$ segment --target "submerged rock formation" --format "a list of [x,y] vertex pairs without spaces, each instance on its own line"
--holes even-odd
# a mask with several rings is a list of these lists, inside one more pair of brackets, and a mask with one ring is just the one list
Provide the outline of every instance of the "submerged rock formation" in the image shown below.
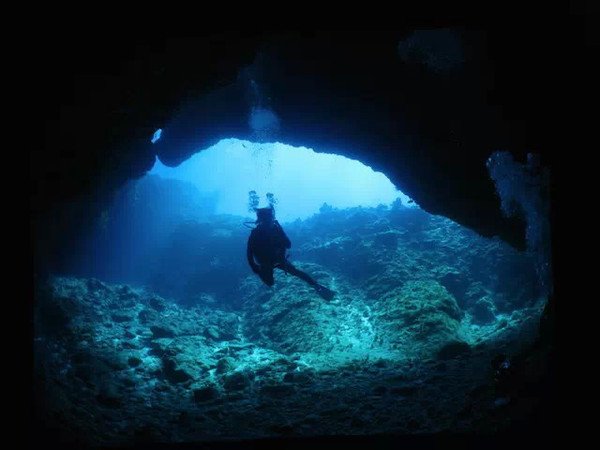
[[[191,295],[162,287],[171,297],[156,293],[151,287],[109,283],[95,278],[54,277],[37,294],[35,322],[36,377],[45,421],[72,438],[95,444],[118,444],[143,440],[177,442],[211,438],[431,432],[442,431],[500,431],[508,424],[486,416],[496,397],[489,362],[500,352],[512,355],[534,344],[544,299],[535,288],[537,280],[530,259],[497,240],[486,240],[448,220],[397,205],[393,208],[327,210],[308,220],[285,225],[292,239],[294,264],[337,292],[335,300],[326,303],[304,282],[278,271],[274,288],[267,287],[246,268],[235,272],[227,265],[208,265],[199,273],[182,273],[175,263],[163,275],[180,272],[179,284],[193,282],[197,291]],[[245,266],[243,247],[247,233],[241,226],[242,218],[216,217],[211,221],[185,227],[203,227],[204,233],[174,231],[173,238],[184,240],[184,247],[191,250],[182,267],[212,259],[211,254],[226,245],[240,250],[239,258]],[[508,285],[510,268],[530,267],[530,277],[518,287]],[[225,276],[229,282],[220,289],[212,281]],[[491,261],[485,268],[479,267],[482,259]]]
[[[555,111],[547,106],[549,76],[564,85],[566,71],[581,77],[585,48],[571,44],[580,34],[533,27],[532,23],[554,25],[554,20],[539,20],[499,25],[479,32],[444,30],[453,39],[449,55],[429,33],[407,26],[395,32],[221,32],[190,39],[145,39],[137,34],[76,33],[47,34],[29,59],[50,68],[33,86],[44,120],[45,144],[33,147],[30,157],[30,202],[36,294],[35,365],[41,422],[87,442],[180,441],[230,436],[241,430],[249,436],[376,433],[483,430],[492,431],[510,426],[512,414],[488,408],[494,399],[489,363],[496,351],[515,354],[535,338],[542,293],[532,281],[530,260],[497,240],[478,240],[457,222],[484,236],[496,236],[522,250],[525,246],[526,224],[522,216],[506,218],[485,164],[493,151],[507,150],[520,162],[531,152],[539,153],[541,165],[557,169],[553,153]],[[149,170],[157,153],[171,166],[224,137],[273,139],[357,158],[386,175],[426,210],[352,211],[351,227],[333,210],[286,228],[294,243],[292,260],[340,293],[338,303],[324,304],[299,282],[279,273],[273,293],[248,274],[236,255],[246,236],[225,219],[218,225],[232,233],[227,237],[208,224],[208,239],[188,240],[203,225],[203,217],[169,232],[165,242],[175,243],[178,236],[203,252],[174,255],[167,246],[151,253],[144,270],[134,264],[128,283],[87,274],[43,283],[49,273],[70,273],[85,236],[110,220],[105,210],[117,189]],[[534,375],[548,354],[539,349],[522,357],[521,373]],[[547,305],[543,336],[551,337],[556,298]],[[585,83],[570,83],[569,98],[580,99]],[[522,418],[536,406],[534,402],[514,402]],[[270,127],[257,128],[253,112],[272,118]],[[160,140],[151,145],[150,139],[158,127],[165,130]],[[97,252],[80,271],[93,271]],[[198,276],[214,282],[197,284]]]

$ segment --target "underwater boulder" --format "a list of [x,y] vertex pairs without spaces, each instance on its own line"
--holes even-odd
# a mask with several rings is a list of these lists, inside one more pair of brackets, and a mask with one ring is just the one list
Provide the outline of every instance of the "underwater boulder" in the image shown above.
[[220,359],[219,359],[216,365],[216,371],[218,374],[222,374],[226,373],[230,371],[235,368],[235,363],[233,359],[229,357],[224,357]]
[[257,344],[289,356],[293,352],[311,351],[325,346],[328,339],[326,335],[329,329],[329,318],[319,310],[319,306],[322,300],[311,287],[288,277],[283,279],[279,278],[280,289],[264,304],[247,303],[244,332],[247,337],[251,337]]
[[232,340],[236,339],[240,337],[240,329],[239,329],[241,320],[240,316],[234,313],[226,312],[221,312],[216,319],[217,326],[219,338],[219,340]]
[[469,285],[467,277],[459,273],[451,272],[445,275],[440,279],[440,283],[454,296],[459,306],[463,308],[465,307],[465,294]]
[[158,312],[163,312],[165,311],[167,302],[163,299],[162,298],[157,296],[153,296],[149,301],[148,304],[151,308]]
[[452,295],[440,284],[432,279],[425,281],[409,281],[399,288],[383,296],[373,307],[378,334],[383,336],[394,346],[407,354],[417,355],[423,357],[433,357],[437,351],[449,342],[465,340],[460,324],[463,313]]
[[408,271],[394,267],[388,267],[383,273],[375,275],[364,282],[362,286],[363,291],[365,292],[368,299],[377,300],[382,296],[394,290],[401,288],[408,276]]
[[476,302],[476,304],[470,309],[473,319],[474,323],[481,324],[488,324],[494,322],[496,319],[494,312],[496,308],[492,300],[488,297],[483,297]]
[[209,339],[214,341],[218,341],[221,340],[221,336],[218,329],[214,326],[210,326],[205,329],[203,335]]
[[226,391],[240,391],[245,389],[251,386],[255,376],[254,372],[248,369],[246,370],[237,371],[231,374],[223,376],[223,386]]
[[139,321],[143,324],[147,324],[147,323],[156,321],[160,318],[159,314],[152,310],[148,309],[143,309],[138,313],[138,317]]
[[95,278],[91,278],[86,280],[86,286],[89,292],[93,293],[105,291],[110,291],[110,288],[103,282]]
[[212,352],[212,348],[206,345],[203,338],[199,336],[181,336],[174,339],[163,338],[152,341],[152,350],[148,353],[160,361],[162,374],[168,376],[169,380],[176,383],[188,381],[189,379],[198,380],[205,376],[210,365],[214,364],[214,360],[211,356]]
[[475,305],[477,301],[488,294],[488,292],[480,281],[470,283],[464,295],[464,304],[461,305],[462,308],[467,309]]
[[163,374],[166,380],[173,384],[182,383],[186,382],[193,379],[193,376],[189,374],[186,370],[178,366],[177,362],[173,359],[168,357],[163,357],[162,362],[162,368]]

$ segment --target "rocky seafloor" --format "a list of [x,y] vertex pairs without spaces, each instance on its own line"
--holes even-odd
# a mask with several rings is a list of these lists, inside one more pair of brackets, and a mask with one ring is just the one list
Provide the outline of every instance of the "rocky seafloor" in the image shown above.
[[[516,251],[497,239],[485,239],[442,217],[431,216],[415,208],[334,210],[325,208],[313,218],[284,226],[293,242],[292,262],[338,293],[331,303],[320,298],[307,284],[278,271],[274,288],[265,287],[249,270],[240,274],[217,263],[210,265],[216,278],[226,269],[232,278],[222,297],[212,289],[202,293],[202,280],[211,278],[210,271],[194,281],[197,291],[186,301],[157,292],[149,285],[111,283],[91,277],[53,276],[36,292],[34,357],[38,407],[45,423],[65,438],[96,445],[117,445],[135,442],[179,442],[283,436],[370,435],[385,433],[499,433],[536,406],[537,398],[518,396],[518,388],[499,404],[490,362],[500,352],[517,359],[535,345],[546,297],[539,286],[532,257]],[[212,241],[238,239],[242,249],[247,232],[236,218],[218,217],[203,228]],[[535,365],[521,356],[523,370],[535,380]],[[213,261],[216,256],[205,253],[199,257]]]

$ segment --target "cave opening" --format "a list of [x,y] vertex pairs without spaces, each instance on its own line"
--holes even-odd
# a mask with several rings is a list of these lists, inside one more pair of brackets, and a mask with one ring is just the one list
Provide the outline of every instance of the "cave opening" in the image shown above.
[[[102,214],[85,247],[75,257],[72,272],[57,274],[41,299],[36,316],[36,341],[38,364],[52,380],[69,380],[69,389],[53,386],[47,397],[66,396],[110,418],[103,425],[87,423],[69,412],[66,422],[91,432],[98,442],[124,442],[149,429],[163,434],[162,418],[184,414],[195,421],[194,427],[177,427],[178,439],[195,440],[206,436],[262,437],[291,432],[304,436],[330,433],[342,424],[348,433],[399,432],[470,426],[456,422],[455,413],[466,406],[459,398],[475,385],[485,383],[489,374],[486,364],[493,355],[513,353],[534,341],[545,298],[531,255],[519,252],[499,239],[486,239],[446,218],[426,213],[383,175],[356,161],[303,148],[228,139],[195,155],[177,167],[167,167],[158,160],[144,177],[125,183]],[[247,198],[250,191],[259,191],[263,207],[275,198],[275,211],[292,243],[289,256],[296,266],[336,293],[334,300],[324,301],[305,282],[279,270],[274,275],[275,286],[267,286],[249,270],[245,255],[249,231],[243,224],[256,220]],[[487,408],[483,403],[509,401],[482,391],[474,408]],[[390,418],[376,425],[371,414]],[[83,264],[80,255],[93,255],[92,263]],[[324,413],[326,422],[306,419]],[[419,417],[400,426],[400,417]],[[433,377],[438,381],[425,387],[423,380]],[[330,412],[332,403],[338,405],[339,412]],[[354,411],[350,422],[343,411]],[[322,401],[312,402],[317,392]]]
[[[206,112],[184,117],[155,132],[150,141],[158,156],[146,175],[125,182],[100,210],[86,237],[67,248],[71,252],[37,297],[34,318],[36,371],[43,389],[44,421],[97,445],[137,442],[183,442],[211,439],[439,432],[495,432],[512,419],[502,408],[518,403],[518,389],[497,382],[536,341],[549,287],[540,281],[540,254],[544,264],[547,226],[534,190],[528,189],[536,163],[526,170],[504,153],[491,155],[488,167],[506,215],[523,214],[528,219],[527,240],[542,253],[520,252],[498,237],[487,238],[442,216],[430,214],[402,193],[383,174],[343,157],[274,143],[266,138],[283,126],[279,117],[261,102],[253,104],[248,121],[245,101],[216,102],[211,96]],[[301,280],[284,271],[275,271],[273,288],[266,285],[247,267],[246,245],[255,216],[249,205],[253,191],[261,207],[274,204],[277,217],[291,241],[290,261],[337,294],[327,302]],[[348,149],[348,154],[368,156],[379,163],[411,161],[417,166],[418,158],[393,159],[393,144],[397,142],[385,119],[371,124],[369,113],[343,101],[336,113],[354,110],[367,121],[342,120],[346,145],[363,132],[361,150]],[[318,126],[336,114],[314,111],[296,107],[310,89],[289,89],[288,78],[280,87],[290,94],[288,109],[276,109],[292,124],[282,136],[298,138],[313,129],[312,142],[324,141],[328,128]],[[199,134],[207,142],[233,128],[246,139],[256,137],[260,144],[240,139],[225,139],[175,167],[164,166],[184,156]],[[419,175],[430,174],[422,184],[448,180],[422,168],[436,159],[423,151]],[[372,126],[390,135],[368,154]],[[459,68],[451,60],[427,57],[437,72]],[[235,88],[218,91],[229,100],[244,89]],[[451,184],[441,182],[428,192],[444,192]],[[468,210],[478,196],[475,187],[471,198],[463,199]],[[466,166],[475,164],[467,151],[461,149]],[[464,191],[450,191],[445,199]],[[438,161],[452,160],[447,154]]]
[[223,139],[213,146],[195,154],[176,167],[171,168],[163,165],[158,157],[148,176],[156,175],[163,179],[179,180],[193,184],[202,196],[213,196],[215,203],[212,207],[215,214],[229,214],[243,217],[248,214],[248,193],[255,190],[261,198],[260,206],[265,206],[265,193],[273,193],[277,202],[276,217],[282,223],[305,219],[319,212],[323,204],[340,209],[360,206],[371,207],[391,204],[395,201],[399,201],[408,207],[416,207],[414,201],[395,187],[386,176],[357,161],[339,155],[320,153],[305,147],[295,147],[279,143],[256,143],[235,139]]

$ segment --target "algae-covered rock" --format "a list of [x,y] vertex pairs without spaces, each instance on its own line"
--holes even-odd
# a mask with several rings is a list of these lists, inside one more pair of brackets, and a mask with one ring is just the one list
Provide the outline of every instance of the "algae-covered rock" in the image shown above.
[[223,377],[223,386],[226,391],[238,391],[243,390],[251,386],[255,376],[254,371],[247,369],[245,370],[237,371],[231,374],[227,375]]
[[163,312],[166,308],[167,302],[163,299],[157,296],[153,296],[149,301],[148,304],[151,308],[158,312]]
[[492,300],[488,297],[483,297],[477,301],[470,311],[473,317],[473,322],[480,324],[486,324],[494,322],[496,320],[495,311],[496,308]]
[[455,300],[444,287],[435,281],[409,281],[403,287],[383,296],[374,306],[377,327],[386,340],[395,344],[408,354],[415,354],[425,356],[431,356],[448,342],[465,340],[460,324],[460,320],[463,314]]
[[88,291],[91,292],[106,291],[110,291],[110,289],[108,285],[107,285],[103,282],[102,281],[95,278],[89,278],[86,283]]
[[163,365],[162,367],[164,376],[166,380],[173,384],[179,383],[183,383],[193,379],[193,376],[189,373],[185,369],[180,367],[174,359],[166,357],[162,360]]
[[488,294],[488,292],[484,287],[483,283],[479,282],[472,282],[468,287],[464,295],[464,304],[460,305],[464,308],[467,309],[473,306],[480,299]]
[[332,319],[320,311],[322,300],[311,287],[297,280],[287,279],[279,276],[277,280],[280,286],[279,290],[269,299],[261,303],[257,295],[257,301],[246,304],[247,309],[245,317],[245,332],[247,337],[264,346],[288,354],[298,351],[305,351],[322,344],[327,338],[323,333],[328,327],[327,322]]
[[139,321],[143,324],[147,324],[148,323],[153,322],[159,319],[159,316],[157,312],[149,309],[143,309],[138,313],[138,317]]
[[213,326],[211,326],[206,328],[203,335],[210,339],[216,341],[220,340],[221,336],[218,329]]
[[229,357],[225,357],[220,359],[219,359],[216,365],[216,372],[219,374],[223,374],[228,372],[234,368],[235,364],[233,359]]
[[[323,301],[308,284],[277,269],[274,287],[266,287],[248,268],[243,253],[248,232],[237,218],[189,228],[168,252],[172,259],[161,259],[155,280],[163,285],[157,292],[93,279],[58,278],[36,302],[36,340],[38,365],[46,370],[51,387],[66,392],[80,412],[59,405],[59,414],[78,414],[77,419],[95,416],[101,433],[109,434],[122,427],[120,438],[149,424],[182,439],[199,435],[230,436],[240,432],[259,435],[273,423],[275,433],[289,421],[290,427],[323,433],[354,432],[360,427],[371,432],[388,432],[401,423],[403,431],[451,429],[465,392],[485,377],[490,365],[484,354],[500,345],[509,351],[518,342],[531,342],[537,330],[539,311],[514,310],[536,294],[528,260],[517,266],[509,262],[522,256],[498,242],[487,240],[445,219],[418,210],[357,208],[347,211],[331,209],[311,219],[283,225],[293,244],[289,261],[338,294],[333,302]],[[439,408],[447,408],[447,415],[438,419]],[[192,420],[179,421],[187,413]]]
[[140,301],[140,294],[134,290],[131,286],[127,285],[123,285],[117,290],[118,302],[113,303],[113,307],[131,307]]

